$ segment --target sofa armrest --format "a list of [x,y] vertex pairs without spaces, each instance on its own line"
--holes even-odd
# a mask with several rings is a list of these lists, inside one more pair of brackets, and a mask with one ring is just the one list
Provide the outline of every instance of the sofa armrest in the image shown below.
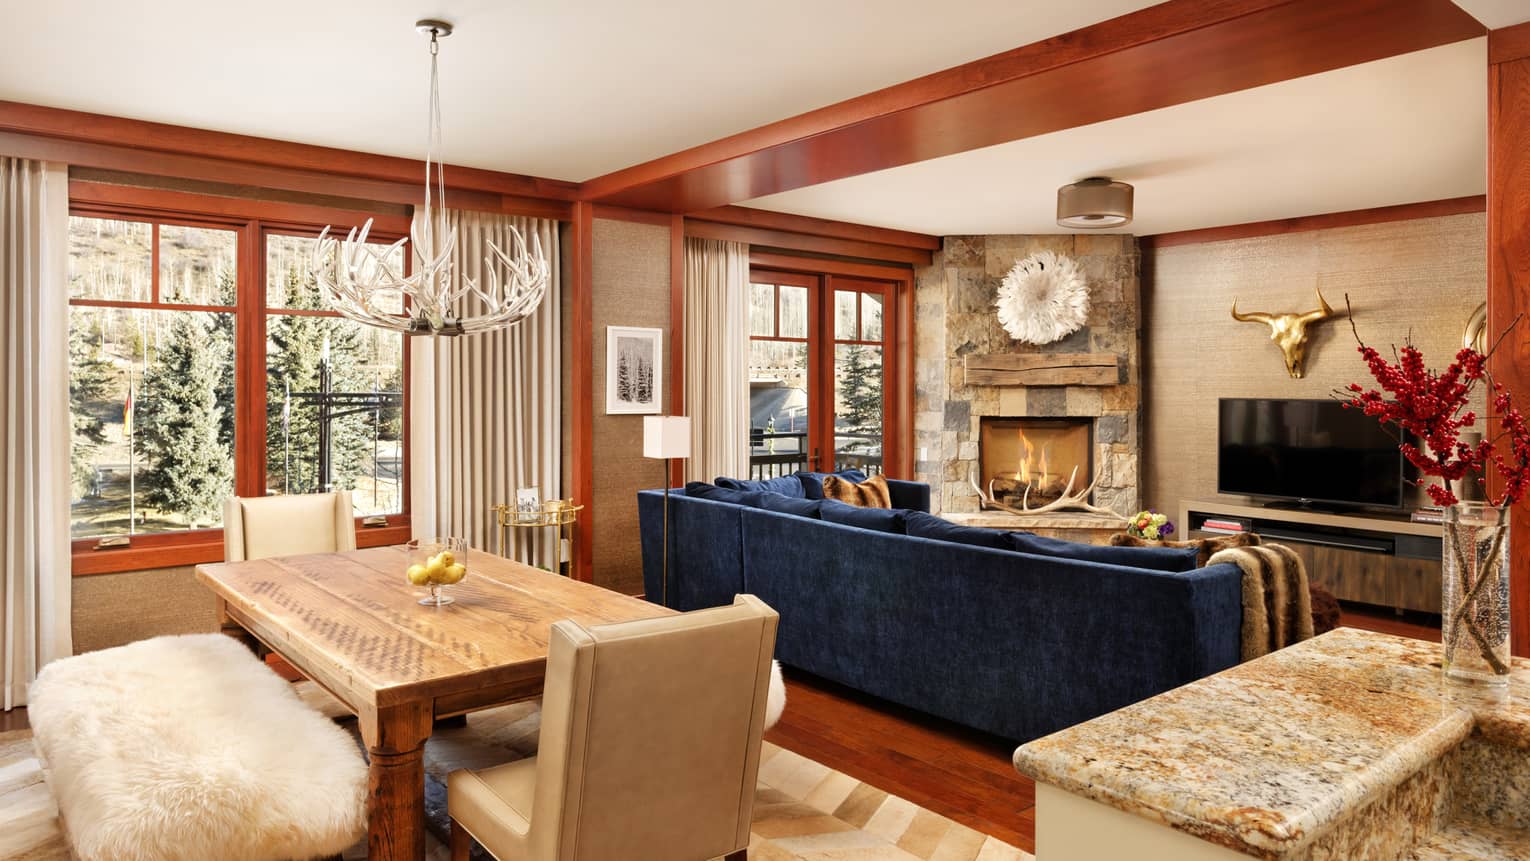
[[891,507],[926,512],[930,511],[931,494],[930,487],[927,483],[901,480],[886,478],[889,491]]

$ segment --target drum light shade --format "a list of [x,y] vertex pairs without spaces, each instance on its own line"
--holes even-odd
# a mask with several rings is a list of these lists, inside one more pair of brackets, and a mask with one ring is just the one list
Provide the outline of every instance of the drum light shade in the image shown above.
[[689,416],[645,416],[643,427],[643,457],[655,459],[677,459],[690,457],[691,439],[691,421]]
[[1094,176],[1059,188],[1057,200],[1057,224],[1062,227],[1077,229],[1104,229],[1122,226],[1130,223],[1133,215],[1133,187],[1129,184]]

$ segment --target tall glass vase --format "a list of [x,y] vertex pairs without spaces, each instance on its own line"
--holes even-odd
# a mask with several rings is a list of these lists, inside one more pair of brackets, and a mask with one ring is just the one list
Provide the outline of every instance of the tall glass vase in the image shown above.
[[1461,502],[1445,509],[1443,525],[1442,612],[1442,634],[1445,672],[1452,680],[1489,685],[1507,685],[1510,664],[1509,567],[1509,511],[1480,502]]

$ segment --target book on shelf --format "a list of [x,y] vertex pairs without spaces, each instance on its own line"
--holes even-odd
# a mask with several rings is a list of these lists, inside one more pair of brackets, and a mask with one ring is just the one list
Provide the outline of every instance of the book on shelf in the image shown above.
[[1426,507],[1415,510],[1411,514],[1409,519],[1413,522],[1419,523],[1438,524],[1443,523],[1444,517],[1444,512],[1443,508]]
[[1226,533],[1240,533],[1248,530],[1248,526],[1244,521],[1225,518],[1207,518],[1201,522],[1201,530]]

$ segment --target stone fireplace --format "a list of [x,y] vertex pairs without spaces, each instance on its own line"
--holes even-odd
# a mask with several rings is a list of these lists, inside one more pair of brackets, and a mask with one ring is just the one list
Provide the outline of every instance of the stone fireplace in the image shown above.
[[1013,507],[1037,507],[1057,500],[1066,492],[1076,493],[1087,487],[1093,476],[1093,419],[1066,418],[986,417],[980,417],[979,470],[981,485],[997,500]]
[[[1114,234],[946,237],[930,266],[916,272],[915,374],[916,378],[915,452],[917,478],[932,486],[932,510],[947,513],[976,513],[980,503],[972,484],[1009,475],[1024,496],[1015,449],[1021,445],[1009,422],[1035,422],[1024,429],[1033,449],[1030,506],[1045,504],[1047,489],[1059,492],[1074,464],[1080,466],[1075,493],[1099,478],[1092,502],[1126,516],[1138,510],[1141,396],[1139,251],[1134,237]],[[1072,257],[1089,283],[1091,308],[1085,327],[1057,342],[1037,347],[1013,341],[999,324],[993,305],[1000,280],[1017,261],[1041,249]],[[1085,435],[1086,457],[1064,448],[1051,431],[1073,427],[1071,447]],[[1042,450],[1048,459],[1039,497],[1036,475]]]

